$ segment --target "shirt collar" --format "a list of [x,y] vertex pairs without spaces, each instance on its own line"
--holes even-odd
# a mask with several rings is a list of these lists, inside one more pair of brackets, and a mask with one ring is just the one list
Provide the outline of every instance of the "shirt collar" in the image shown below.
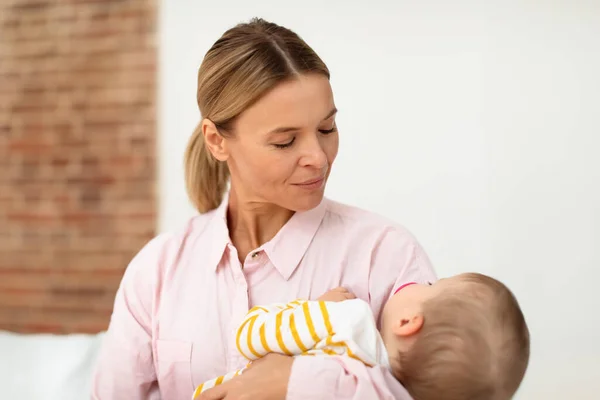
[[[327,207],[327,199],[324,198],[318,206],[308,211],[296,212],[290,219],[279,231],[272,240],[266,243],[257,250],[263,250],[279,273],[287,280],[291,277],[307,250],[323,220]],[[228,194],[226,194],[222,202],[214,212],[213,219],[210,224],[213,230],[212,235],[213,244],[209,262],[217,269],[227,247],[231,242],[227,225]]]
[[326,199],[323,199],[318,206],[308,211],[296,212],[284,226],[280,230],[273,239],[261,246],[275,267],[287,281],[294,272],[308,249],[321,224],[327,209]]

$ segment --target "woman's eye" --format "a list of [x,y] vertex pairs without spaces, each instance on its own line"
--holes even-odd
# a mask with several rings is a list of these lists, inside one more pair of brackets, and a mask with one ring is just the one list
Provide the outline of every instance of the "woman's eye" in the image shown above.
[[[295,141],[296,137],[293,137],[289,142],[280,144],[273,144],[274,147],[281,149],[287,148],[291,146]],[[334,123],[334,125],[331,129],[325,130],[319,130],[320,133],[326,135],[330,134],[336,131],[337,129],[336,125]]]
[[335,125],[334,127],[328,130],[319,130],[320,133],[325,134],[329,134],[335,132],[337,128],[336,127]]
[[294,143],[295,139],[295,137],[294,136],[289,142],[281,144],[274,144],[275,147],[281,149],[289,147]]

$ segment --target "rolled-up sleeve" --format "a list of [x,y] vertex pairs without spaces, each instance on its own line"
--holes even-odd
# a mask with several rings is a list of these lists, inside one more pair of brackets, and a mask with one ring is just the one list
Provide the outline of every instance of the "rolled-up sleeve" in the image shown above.
[[133,259],[127,268],[117,292],[109,327],[101,348],[92,383],[92,391],[91,398],[97,400],[127,399],[132,400],[142,399],[147,400],[160,398],[154,364],[152,344],[152,326],[153,300],[157,273],[166,238],[159,236],[147,244]]
[[[297,357],[294,361],[288,387],[287,400],[319,399],[340,399],[357,400],[370,399],[411,400],[412,398],[406,390],[387,369],[381,366],[369,367],[356,360],[343,357]],[[429,259],[421,246],[409,232],[400,227],[392,227],[382,233],[372,247],[358,250],[371,252],[371,262],[369,276],[369,302],[373,310],[380,312],[386,302],[398,286],[410,282],[424,283],[436,281],[437,277]],[[378,322],[380,315],[376,315]]]

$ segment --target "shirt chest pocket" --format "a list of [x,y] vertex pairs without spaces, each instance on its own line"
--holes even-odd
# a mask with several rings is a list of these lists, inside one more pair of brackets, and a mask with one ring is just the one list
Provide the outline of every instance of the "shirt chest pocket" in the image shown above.
[[158,369],[157,372],[157,378],[162,398],[177,398],[189,396],[193,393],[193,387],[191,369],[192,342],[168,340],[159,339],[156,343],[156,352]]

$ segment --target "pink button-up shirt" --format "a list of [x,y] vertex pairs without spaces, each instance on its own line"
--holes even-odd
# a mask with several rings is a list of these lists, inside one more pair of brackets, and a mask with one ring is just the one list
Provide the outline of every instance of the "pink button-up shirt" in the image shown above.
[[[410,281],[425,283],[437,279],[426,254],[411,234],[401,227],[371,213],[325,199],[316,209],[295,214],[273,239],[249,254],[242,265],[230,240],[226,221],[227,199],[218,209],[191,219],[180,232],[159,235],[144,247],[128,266],[117,294],[110,326],[106,335],[93,382],[93,399],[111,400],[118,399],[190,399],[196,385],[246,365],[247,361],[238,352],[234,343],[235,331],[249,309],[256,305],[289,301],[299,298],[314,299],[334,287],[345,286],[358,297],[368,301],[375,316],[379,317],[383,305],[398,286]],[[356,360],[334,357],[297,357],[293,364],[286,398],[291,400],[322,399],[411,399],[406,391],[384,367],[369,368]]]

